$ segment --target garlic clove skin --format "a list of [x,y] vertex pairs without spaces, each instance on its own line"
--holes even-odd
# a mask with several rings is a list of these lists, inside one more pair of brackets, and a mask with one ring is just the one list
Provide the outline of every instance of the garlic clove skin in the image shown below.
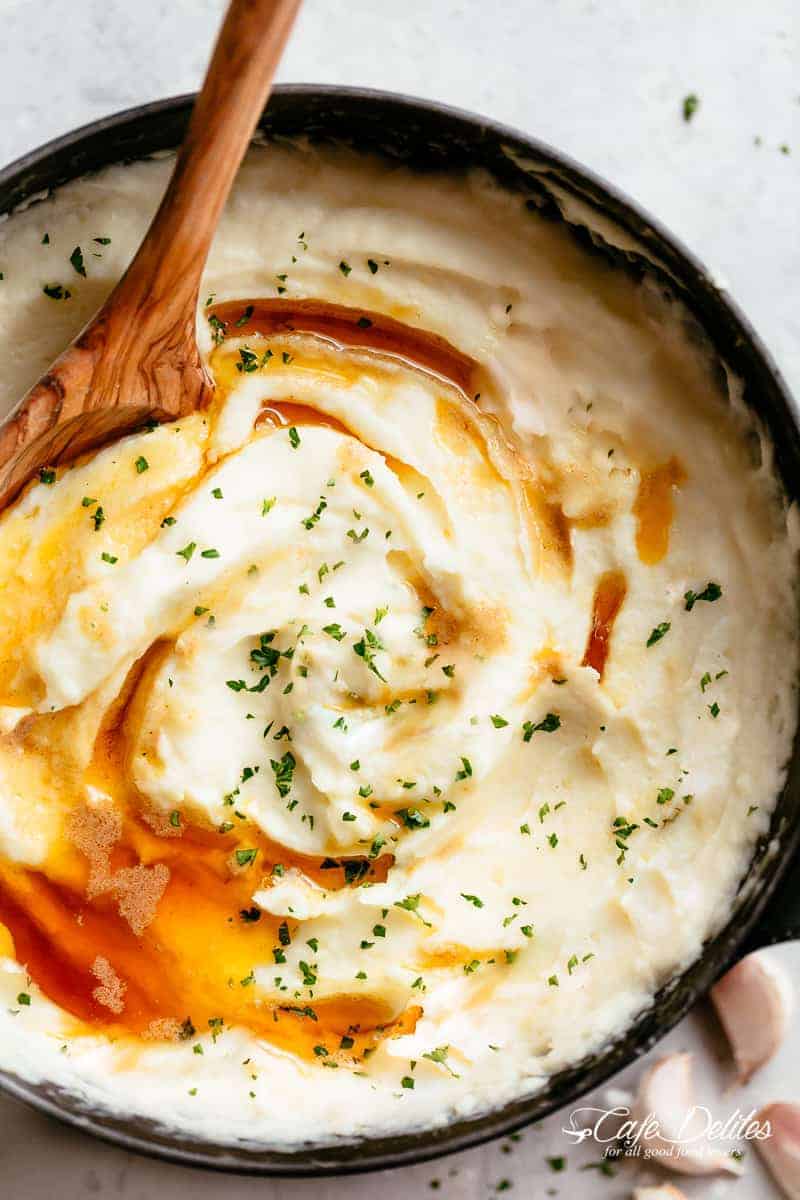
[[756,1140],[755,1144],[765,1164],[787,1200],[800,1200],[800,1104],[786,1102],[777,1102],[766,1105],[758,1112],[756,1120],[762,1124],[769,1120],[772,1135],[764,1141]]
[[692,1056],[688,1053],[672,1053],[657,1062],[641,1077],[632,1115],[640,1122],[652,1116],[658,1124],[658,1132],[647,1137],[646,1144],[663,1168],[686,1175],[707,1175],[720,1172],[738,1175],[743,1171],[740,1163],[728,1154],[717,1150],[708,1142],[698,1125],[699,1113],[691,1120],[690,1113],[694,1105],[692,1078]]
[[633,1200],[687,1200],[686,1194],[673,1185],[668,1183],[658,1185],[637,1187],[634,1191],[633,1196]]
[[710,996],[729,1042],[737,1068],[739,1084],[745,1084],[756,1071],[772,1058],[786,1036],[794,1005],[793,989],[790,979],[767,951],[755,951],[743,959],[724,975],[711,990]]

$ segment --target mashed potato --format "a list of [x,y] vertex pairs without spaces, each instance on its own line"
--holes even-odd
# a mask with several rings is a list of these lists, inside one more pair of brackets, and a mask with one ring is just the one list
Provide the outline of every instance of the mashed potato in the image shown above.
[[[0,522],[0,1066],[28,1079],[52,1078],[96,1108],[135,1112],[214,1139],[286,1144],[428,1126],[537,1090],[554,1072],[618,1034],[724,919],[781,784],[795,722],[795,542],[771,465],[770,449],[729,380],[725,389],[676,305],[594,256],[483,176],[427,177],[340,152],[277,147],[250,152],[208,262],[198,327],[216,390],[212,408],[169,426],[144,430],[72,465],[46,468]],[[167,180],[169,162],[110,169],[14,216],[0,230],[0,404],[9,407],[98,306],[130,259]]]

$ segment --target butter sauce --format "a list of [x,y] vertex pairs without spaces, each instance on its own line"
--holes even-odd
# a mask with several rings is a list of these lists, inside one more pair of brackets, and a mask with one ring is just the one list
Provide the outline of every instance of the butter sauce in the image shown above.
[[592,667],[602,679],[604,674],[611,648],[611,639],[615,622],[627,594],[627,583],[623,572],[614,570],[605,573],[600,577],[595,590],[590,630],[581,665]]
[[246,299],[214,304],[205,311],[222,337],[245,337],[256,334],[264,336],[280,333],[311,333],[338,346],[368,350],[395,358],[448,380],[468,395],[472,395],[477,363],[441,337],[383,314],[319,300]]

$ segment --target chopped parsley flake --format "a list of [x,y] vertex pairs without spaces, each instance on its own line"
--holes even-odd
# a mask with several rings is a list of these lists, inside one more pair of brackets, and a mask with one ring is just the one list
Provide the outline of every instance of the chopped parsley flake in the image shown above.
[[432,1051],[423,1053],[422,1057],[433,1062],[446,1067],[450,1074],[457,1078],[456,1072],[452,1070],[447,1061],[449,1050],[449,1045],[443,1045],[432,1050]]
[[76,246],[72,252],[69,260],[77,274],[86,278],[86,272],[82,250],[80,246]]
[[646,646],[649,647],[661,640],[669,631],[671,627],[671,622],[662,622],[652,630],[646,642]]
[[462,781],[474,775],[471,763],[469,759],[461,755],[462,768],[457,772],[455,777],[456,781]]
[[214,314],[210,314],[208,318],[208,323],[212,330],[212,337],[215,344],[218,345],[225,339],[226,325]]
[[385,678],[378,668],[375,662],[375,655],[380,650],[384,650],[385,646],[372,630],[365,628],[363,637],[353,645],[353,651],[378,678],[385,682]]
[[690,122],[699,106],[699,99],[696,94],[692,93],[685,97],[682,103],[682,110],[683,118],[686,123]]
[[605,1158],[596,1162],[588,1163],[581,1166],[579,1170],[598,1170],[603,1176],[610,1177],[614,1177],[616,1173],[611,1164]]
[[530,741],[534,733],[539,732],[551,733],[559,729],[561,724],[561,720],[559,715],[550,712],[537,725],[527,720],[523,725],[523,739],[526,743]]
[[299,961],[299,967],[303,976],[303,982],[306,987],[313,987],[317,981],[317,976],[313,968],[303,961]]
[[236,364],[236,369],[241,373],[253,373],[257,371],[259,366],[258,357],[254,352],[245,347],[243,347],[238,350],[239,356],[239,360]]
[[271,760],[270,764],[275,777],[275,785],[280,797],[285,798],[291,789],[296,761],[292,753],[288,750],[279,761]]
[[429,818],[418,809],[412,807],[398,810],[395,815],[400,818],[406,827],[412,829],[416,829],[427,828],[430,824]]
[[324,496],[320,496],[318,505],[310,516],[302,519],[301,523],[307,530],[311,530],[320,520],[323,513],[328,506],[327,501]]
[[401,900],[394,903],[394,906],[410,913],[418,917],[426,927],[430,928],[431,924],[422,917],[418,910],[421,897],[421,892],[413,895],[410,895]]
[[713,602],[719,599],[722,594],[722,588],[716,583],[710,580],[702,592],[697,593],[691,590],[687,591],[684,596],[686,611],[691,611],[695,604],[699,601]]

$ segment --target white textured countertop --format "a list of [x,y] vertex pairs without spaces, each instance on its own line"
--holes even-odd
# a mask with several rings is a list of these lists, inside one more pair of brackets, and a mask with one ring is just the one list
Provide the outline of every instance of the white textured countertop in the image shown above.
[[[285,81],[328,82],[381,87],[456,104],[518,127],[569,153],[618,185],[672,229],[732,291],[800,396],[800,5],[794,0],[507,0],[497,5],[480,0],[307,0],[278,78]],[[440,1196],[449,1200],[483,1200],[506,1191],[525,1200],[550,1194],[573,1200],[628,1197],[641,1166],[627,1162],[613,1178],[579,1167],[600,1157],[596,1143],[574,1149],[561,1131],[564,1116],[551,1118],[522,1137],[418,1168],[342,1181],[298,1182],[236,1180],[144,1160],[82,1137],[0,1098],[0,1196],[9,1200],[86,1200],[125,1197],[134,1200],[250,1200],[366,1200],[380,1192],[384,1200]],[[0,164],[81,123],[135,104],[197,88],[224,3],[218,0],[2,0],[4,68],[0,73]],[[799,1099],[800,1030],[785,1053],[741,1095],[717,1099],[724,1114],[772,1099]],[[776,1194],[749,1150],[744,1180],[680,1185],[694,1197],[766,1200]],[[706,1016],[698,1014],[669,1036],[670,1048],[693,1047],[710,1063],[722,1052]],[[779,951],[800,986],[800,949],[796,943]],[[701,103],[690,124],[681,119],[682,99],[694,91]],[[551,1172],[546,1157],[567,1155],[565,1172]],[[708,1067],[705,1083],[714,1090],[717,1069]],[[628,1087],[640,1069],[627,1073]]]

